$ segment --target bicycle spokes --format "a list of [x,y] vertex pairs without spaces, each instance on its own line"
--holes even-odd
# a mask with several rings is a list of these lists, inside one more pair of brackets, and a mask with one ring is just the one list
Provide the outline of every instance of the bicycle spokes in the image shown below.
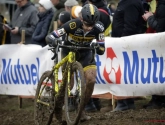
[[68,82],[68,83],[65,90],[65,114],[66,120],[69,125],[77,125],[80,119],[81,113],[83,109],[84,105],[85,95],[85,91],[84,78],[84,74],[83,69],[80,63],[76,62],[72,65],[72,69],[71,80],[68,80],[71,82]]
[[53,80],[53,76],[50,75],[51,72],[46,72],[46,73],[41,76],[43,77],[41,77],[37,87],[35,98],[35,118],[36,124],[41,125],[45,125],[50,124],[52,120],[53,114],[55,103],[55,99],[54,97],[55,93],[53,88],[54,84],[52,87]]
[[81,93],[81,86],[80,88],[81,83],[80,74],[79,76],[79,71],[77,70],[73,73],[74,77],[73,75],[74,80],[74,84],[70,91],[70,95],[77,96],[79,95],[77,94],[81,95],[80,91]]

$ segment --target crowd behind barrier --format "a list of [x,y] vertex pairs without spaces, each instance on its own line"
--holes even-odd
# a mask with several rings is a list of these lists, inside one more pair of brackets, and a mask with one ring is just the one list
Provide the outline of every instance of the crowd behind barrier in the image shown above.
[[[6,17],[10,23],[10,20],[11,22],[12,16],[14,13],[17,7],[16,2],[15,4],[15,0],[1,0],[0,3],[1,12],[0,12],[4,17],[5,15],[5,19]],[[37,7],[40,5],[36,2],[38,1],[34,1],[35,6]]]

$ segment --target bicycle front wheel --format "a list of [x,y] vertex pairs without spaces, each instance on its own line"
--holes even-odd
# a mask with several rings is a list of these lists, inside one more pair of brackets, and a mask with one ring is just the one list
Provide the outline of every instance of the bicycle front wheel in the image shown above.
[[[67,81],[67,84],[65,90],[65,117],[68,125],[77,125],[79,123],[80,119],[85,103],[85,84],[84,73],[82,65],[78,62],[74,62],[71,67],[71,75],[70,82]],[[74,111],[70,111],[69,107],[70,105],[71,104],[73,105],[75,110]]]
[[38,125],[50,125],[52,121],[54,111],[55,101],[54,80],[53,72],[51,71],[48,71],[44,72],[39,81],[36,92],[35,96],[34,105],[34,116],[35,124]]

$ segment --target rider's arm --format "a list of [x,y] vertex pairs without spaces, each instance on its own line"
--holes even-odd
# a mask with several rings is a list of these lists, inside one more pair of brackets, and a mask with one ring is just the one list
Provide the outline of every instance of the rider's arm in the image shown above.
[[[47,44],[51,44],[55,42],[56,40],[57,39],[65,34],[72,32],[72,28],[75,28],[73,27],[77,25],[73,25],[77,23],[73,21],[75,20],[72,20],[62,25],[59,29],[55,30],[48,35],[47,34],[46,40]],[[56,45],[55,43],[54,45]]]
[[73,19],[69,21],[64,24],[58,29],[53,31],[52,34],[54,37],[58,38],[64,35],[65,34],[71,33],[75,31],[74,30],[78,27],[77,26],[78,19]]
[[60,28],[56,30],[55,30],[49,34],[47,35],[45,39],[47,44],[49,45],[56,46],[57,44],[58,39],[66,33],[65,29],[64,28]]
[[100,22],[98,21],[95,25],[96,39],[99,44],[99,47],[97,49],[97,54],[102,55],[103,55],[105,51],[104,41],[105,39],[104,34],[103,30],[104,32],[104,25]]

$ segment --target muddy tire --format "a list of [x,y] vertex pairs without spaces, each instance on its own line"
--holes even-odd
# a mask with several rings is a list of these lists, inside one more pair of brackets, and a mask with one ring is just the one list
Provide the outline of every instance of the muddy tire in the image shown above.
[[50,125],[52,121],[54,111],[55,103],[55,93],[54,89],[53,89],[55,85],[54,84],[54,79],[53,72],[51,71],[47,71],[45,72],[44,72],[40,79],[38,84],[37,86],[36,95],[35,93],[34,108],[34,116],[35,124],[38,125]]
[[[65,107],[64,109],[66,122],[67,122],[67,125],[77,125],[79,123],[83,109],[84,109],[85,99],[85,84],[84,73],[82,65],[78,62],[76,62],[72,64],[71,69],[71,73],[70,84],[67,79],[67,84],[65,90],[65,99],[64,103]],[[71,99],[71,103],[72,103],[75,109],[75,110],[71,112],[69,108],[69,102],[70,104],[69,100]],[[69,94],[68,90],[70,90],[71,94],[71,97]],[[74,82],[73,80],[74,77]],[[70,87],[71,86],[73,87]]]

